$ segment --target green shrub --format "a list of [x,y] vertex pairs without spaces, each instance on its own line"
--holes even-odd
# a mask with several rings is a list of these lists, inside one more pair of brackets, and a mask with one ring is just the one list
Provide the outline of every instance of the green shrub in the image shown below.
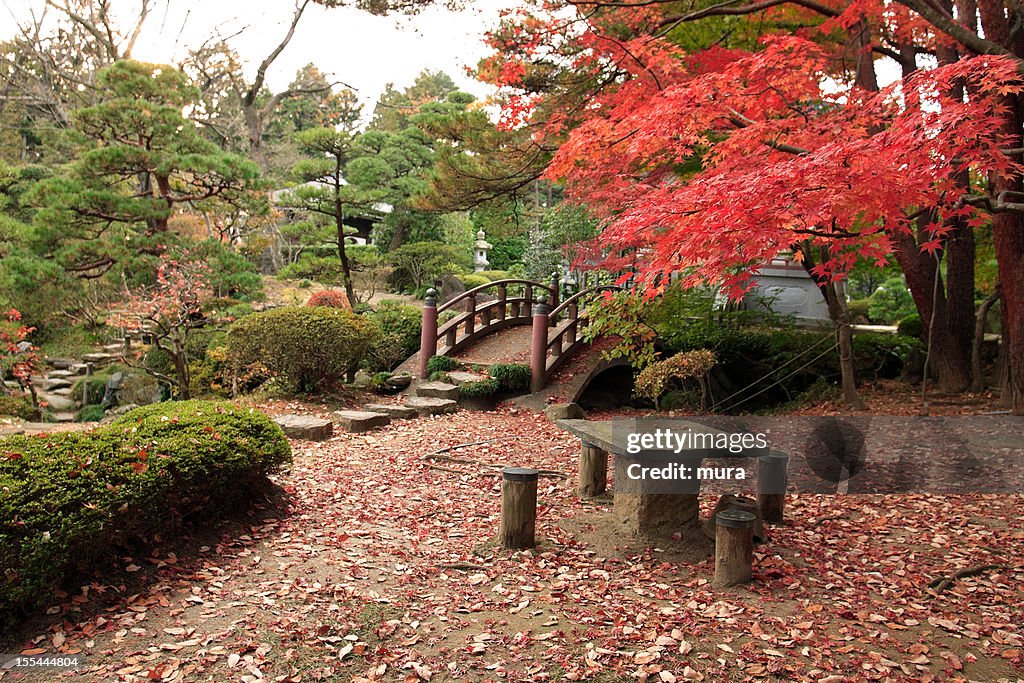
[[31,420],[36,418],[36,414],[30,396],[26,395],[14,395],[0,394],[0,416],[6,416],[15,417],[25,420]]
[[501,388],[500,382],[496,379],[484,379],[479,381],[462,383],[459,387],[459,396],[463,398],[481,398],[493,396],[499,392]]
[[906,366],[914,360],[916,355],[922,354],[925,349],[924,343],[918,338],[896,334],[874,333],[856,334],[853,339],[853,348],[855,365],[862,379],[868,377],[870,372],[875,378],[894,378],[900,376]]
[[870,322],[870,299],[859,299],[847,302],[847,306],[852,320],[855,322]]
[[183,518],[251,500],[253,489],[265,481],[266,476],[292,460],[289,445],[281,431],[266,415],[226,403],[192,401],[149,406],[132,411],[109,425],[88,432],[0,438],[0,545],[0,615],[50,599],[54,590],[78,571],[91,569],[127,542],[174,530]]
[[456,359],[446,356],[433,356],[428,360],[427,367],[428,373],[432,374],[436,372],[449,372],[458,369],[462,367],[461,363]]
[[915,313],[900,319],[897,328],[897,334],[917,338],[923,338],[924,332],[924,326],[919,314]]
[[105,412],[104,408],[99,405],[87,405],[80,409],[75,418],[77,422],[98,422],[103,419]]
[[530,366],[522,364],[493,364],[488,369],[488,375],[499,382],[502,390],[512,393],[524,392],[528,390],[530,385],[532,374]]
[[258,362],[283,381],[286,389],[309,392],[319,389],[329,382],[354,371],[378,337],[380,331],[372,320],[345,310],[322,307],[293,306],[277,308],[251,315],[234,323],[228,333],[227,344],[232,360],[240,365]]
[[459,275],[458,278],[463,284],[467,290],[470,289],[489,284],[491,280],[478,274],[474,273],[473,274]]
[[913,299],[902,277],[896,277],[885,281],[869,298],[869,316],[872,321],[881,324],[889,324],[894,323],[914,313],[916,309]]
[[488,270],[486,271],[479,271],[474,273],[473,275],[484,278],[491,282],[499,280],[508,279],[510,277],[508,272],[504,270]]
[[380,335],[367,353],[367,364],[371,370],[384,371],[392,369],[413,354],[419,349],[422,323],[422,312],[419,308],[394,301],[382,301],[376,309],[365,314],[369,318],[375,322],[380,331]]
[[432,382],[440,382],[451,383],[451,378],[448,372],[442,371],[436,371],[429,374],[428,380]]
[[108,375],[105,373],[101,375],[94,375],[80,378],[74,383],[71,396],[76,400],[81,401],[83,405],[97,405],[101,403],[105,393]]

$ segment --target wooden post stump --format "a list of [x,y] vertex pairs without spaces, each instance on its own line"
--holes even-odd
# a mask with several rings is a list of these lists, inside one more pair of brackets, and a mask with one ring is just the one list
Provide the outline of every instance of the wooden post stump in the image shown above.
[[582,443],[579,461],[577,493],[582,498],[589,498],[598,496],[604,493],[607,487],[608,453],[600,448],[586,443]]
[[498,541],[501,546],[512,549],[521,549],[535,547],[538,470],[526,468],[503,468],[501,518]]
[[752,578],[753,548],[753,531],[755,516],[751,513],[738,510],[728,510],[716,514],[716,534],[714,587],[728,587],[747,582]]
[[775,525],[780,525],[784,523],[784,507],[785,493],[788,482],[787,475],[788,455],[775,451],[758,459],[757,499],[763,522]]

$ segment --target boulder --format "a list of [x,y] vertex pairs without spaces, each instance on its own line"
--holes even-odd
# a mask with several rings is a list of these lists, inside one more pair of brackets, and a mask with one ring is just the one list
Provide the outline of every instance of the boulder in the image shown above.
[[39,394],[40,401],[45,401],[49,410],[55,413],[66,412],[73,412],[78,407],[75,401],[67,397],[46,393]]
[[382,412],[352,411],[335,411],[333,416],[340,424],[345,431],[352,432],[362,432],[389,425],[392,418],[387,414]]
[[315,441],[323,441],[333,436],[333,423],[329,420],[306,415],[289,414],[275,417],[273,421],[280,426],[286,435],[291,438]]
[[566,404],[553,404],[547,407],[544,412],[546,417],[552,422],[561,419],[587,419],[587,414],[577,403],[568,403]]
[[412,419],[418,416],[418,411],[414,408],[403,405],[393,404],[368,404],[363,406],[363,410],[375,413],[382,413],[387,415],[394,419]]
[[404,390],[408,388],[412,381],[412,375],[407,372],[400,373],[397,373],[385,380],[384,385],[396,393]]
[[47,358],[45,363],[58,370],[65,370],[70,368],[74,365],[75,361],[63,358]]
[[405,401],[405,405],[416,410],[420,416],[428,416],[442,414],[453,413],[457,411],[459,407],[456,401],[448,399],[417,397],[410,397]]
[[415,392],[418,397],[453,400],[457,399],[459,394],[458,386],[444,382],[425,382],[417,386]]

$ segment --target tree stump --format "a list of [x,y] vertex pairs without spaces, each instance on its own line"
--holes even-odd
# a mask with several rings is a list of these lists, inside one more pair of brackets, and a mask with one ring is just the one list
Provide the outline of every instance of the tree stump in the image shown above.
[[738,510],[727,510],[716,515],[715,572],[713,586],[718,588],[732,586],[747,582],[752,578],[753,548],[753,531],[755,516],[751,513]]
[[705,522],[702,529],[705,536],[713,541],[717,538],[717,513],[728,511],[741,511],[751,513],[755,517],[753,525],[753,535],[755,544],[767,542],[768,538],[763,526],[758,502],[751,498],[734,494],[727,493],[720,496],[713,511],[710,516]]
[[598,447],[583,443],[581,449],[578,472],[578,482],[577,493],[582,498],[591,498],[605,493],[607,486],[608,453]]
[[503,468],[501,517],[498,541],[501,546],[511,549],[522,549],[535,547],[535,536],[538,470],[525,468]]
[[757,499],[763,521],[770,524],[779,525],[784,524],[784,507],[785,493],[788,481],[787,477],[788,455],[775,451],[758,459]]

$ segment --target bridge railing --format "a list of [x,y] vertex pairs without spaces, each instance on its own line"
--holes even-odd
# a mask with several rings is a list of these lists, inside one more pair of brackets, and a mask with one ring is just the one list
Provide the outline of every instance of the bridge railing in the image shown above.
[[[550,298],[557,301],[558,293],[557,280],[550,285],[525,279],[505,279],[491,282],[471,289],[461,293],[439,306],[437,302],[437,292],[433,289],[428,290],[425,298],[418,373],[422,379],[428,376],[427,363],[432,356],[453,353],[483,336],[507,327],[531,324],[533,307],[540,297]],[[454,317],[439,325],[439,316],[446,311],[458,311]]]
[[[557,275],[550,285],[530,280],[518,279],[499,280],[467,290],[441,305],[437,305],[437,291],[429,289],[425,298],[418,371],[421,378],[429,376],[427,365],[432,356],[450,354],[486,335],[507,327],[528,324],[532,326],[531,349],[531,391],[539,391],[568,356],[583,344],[580,312],[602,292],[622,289],[616,285],[600,284],[585,289],[560,302]],[[439,325],[439,315],[447,311],[457,312],[452,318]]]
[[585,304],[592,302],[600,292],[616,291],[622,288],[614,285],[601,285],[585,289],[571,296],[560,304],[550,307],[544,302],[540,302],[533,308],[533,333],[531,347],[531,392],[542,390],[550,377],[566,359],[584,343],[580,333],[585,322],[581,323],[580,313]]

